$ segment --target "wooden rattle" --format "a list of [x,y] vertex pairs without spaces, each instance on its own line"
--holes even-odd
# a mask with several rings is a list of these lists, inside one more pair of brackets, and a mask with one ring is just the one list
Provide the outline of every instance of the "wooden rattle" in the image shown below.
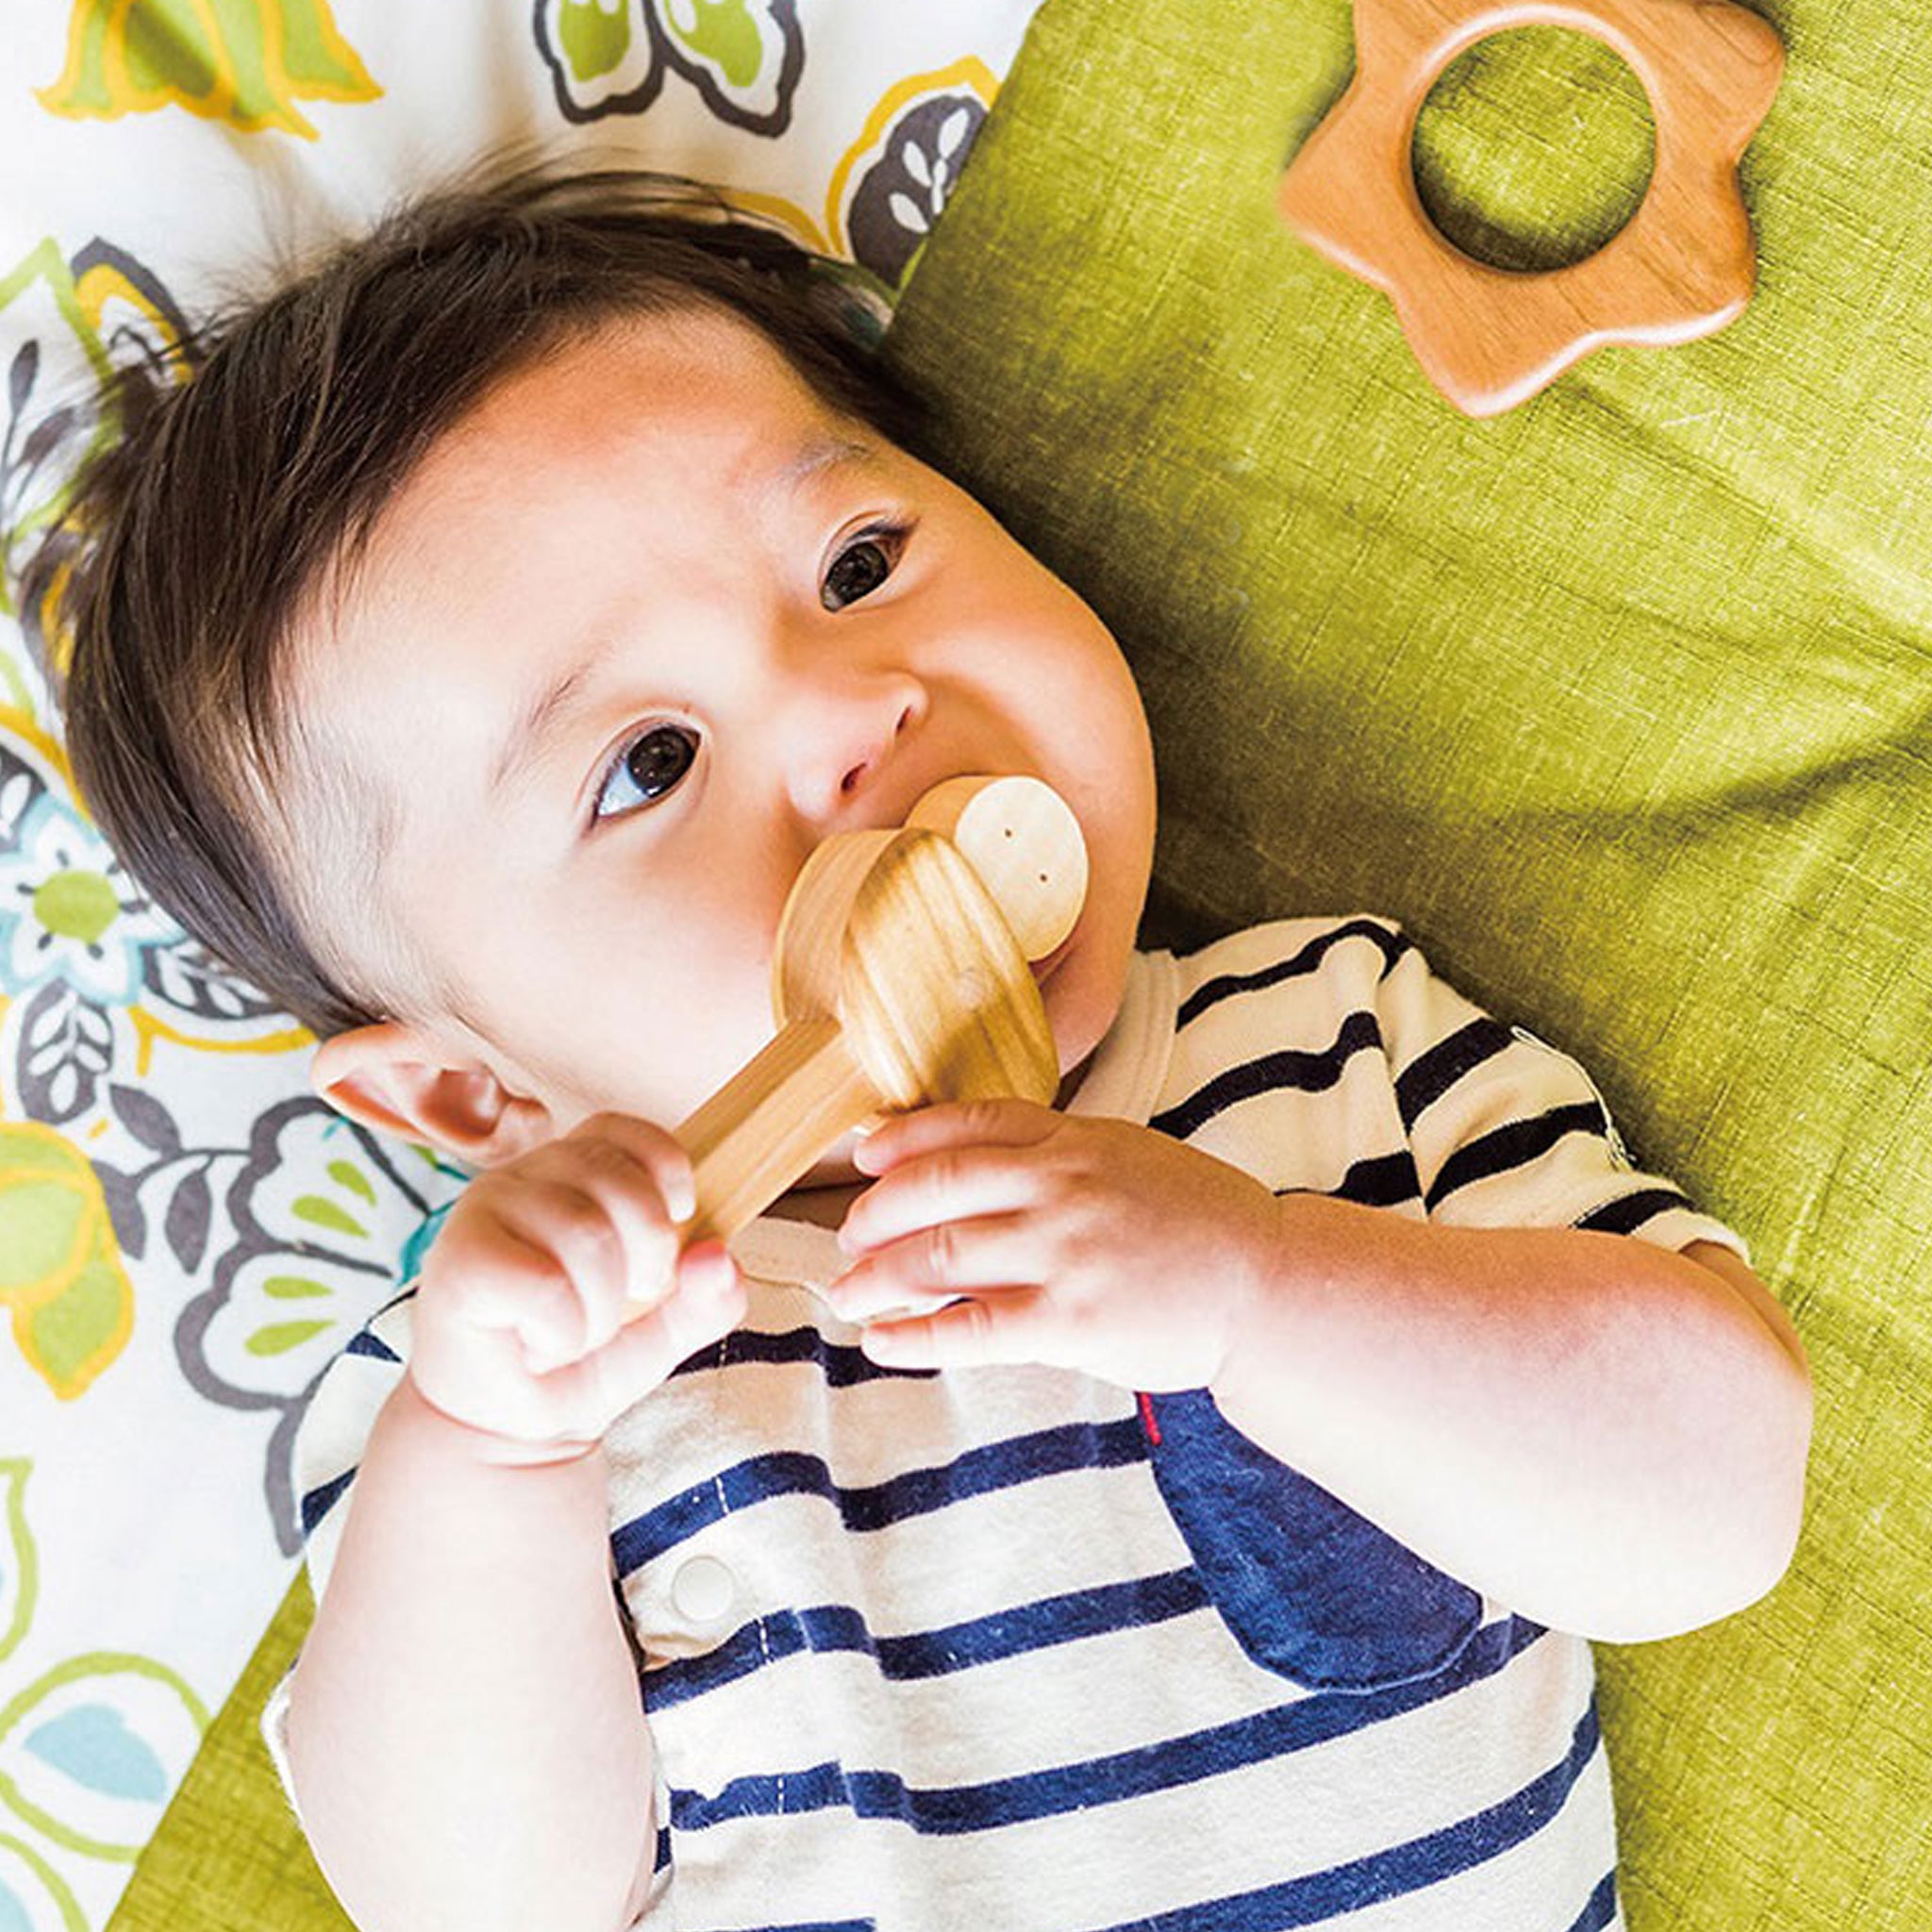
[[675,1130],[693,1159],[696,1205],[685,1239],[728,1238],[789,1188],[846,1133],[881,1112],[945,1100],[1016,1095],[1050,1104],[1059,1085],[1058,1057],[1029,961],[1045,958],[1072,931],[1084,902],[1089,867],[1076,818],[1052,789],[1034,778],[965,776],[925,792],[903,827],[838,834],[823,842],[800,873],[782,913],[773,962],[776,1037]]
[[[1291,229],[1333,261],[1389,294],[1411,349],[1429,381],[1470,416],[1491,416],[1529,398],[1591,349],[1612,342],[1676,343],[1716,331],[1743,309],[1755,285],[1755,242],[1737,184],[1737,161],[1768,110],[1782,75],[1783,47],[1765,20],[1728,0],[1355,0],[1357,71],[1345,95],[1302,148],[1280,184],[1278,208]],[[1429,221],[1414,183],[1410,154],[1416,119],[1438,76],[1467,47],[1503,30],[1535,24],[1573,28],[1604,42],[1636,72],[1647,92],[1657,131],[1651,185],[1636,215],[1607,245],[1583,260],[1543,274],[1493,269],[1457,250]]]

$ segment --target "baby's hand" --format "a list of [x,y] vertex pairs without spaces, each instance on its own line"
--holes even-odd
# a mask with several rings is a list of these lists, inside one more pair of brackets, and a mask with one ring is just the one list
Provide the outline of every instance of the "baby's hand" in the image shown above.
[[1253,1300],[1281,1263],[1283,1207],[1259,1180],[1209,1154],[1127,1121],[1061,1114],[1025,1100],[1006,1099],[936,1105],[891,1118],[858,1146],[855,1164],[881,1178],[852,1204],[839,1239],[856,1262],[824,1291],[835,1312],[867,1328],[860,1344],[871,1359],[896,1367],[933,1368],[1027,1361],[1078,1370],[1129,1389],[1157,1391],[1208,1386],[1221,1373]]
[[513,1460],[554,1460],[590,1449],[622,1412],[658,1385],[695,1351],[729,1332],[745,1312],[745,1292],[735,1264],[720,1241],[705,1241],[681,1253],[675,1224],[690,1211],[692,1183],[689,1154],[665,1131],[636,1118],[606,1112],[584,1121],[574,1131],[477,1177],[461,1196],[429,1251],[421,1277],[408,1374],[425,1400],[445,1415],[491,1438]]

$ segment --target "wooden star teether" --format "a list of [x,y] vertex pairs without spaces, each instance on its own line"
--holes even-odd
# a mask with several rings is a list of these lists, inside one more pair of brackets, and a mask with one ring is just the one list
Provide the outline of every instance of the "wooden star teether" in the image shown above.
[[[1357,73],[1341,102],[1307,141],[1281,181],[1278,208],[1291,229],[1332,260],[1387,293],[1424,374],[1453,404],[1474,417],[1500,413],[1533,395],[1589,351],[1610,342],[1676,343],[1716,331],[1745,307],[1755,281],[1754,236],[1737,187],[1737,160],[1768,110],[1783,73],[1782,44],[1762,18],[1726,0],[1355,0]],[[1636,72],[1648,94],[1657,130],[1652,183],[1636,215],[1605,247],[1583,260],[1543,274],[1512,273],[1481,264],[1454,247],[1429,222],[1414,184],[1410,154],[1416,117],[1439,75],[1465,49],[1497,32],[1528,25],[1568,27],[1602,40]]]
[[1016,1095],[1050,1104],[1059,1087],[1058,1058],[1030,960],[1043,959],[1071,934],[1084,902],[1088,873],[1084,840],[1072,811],[1047,785],[1030,777],[956,778],[924,794],[903,827],[839,834],[822,843],[800,873],[782,914],[773,963],[776,1037],[675,1130],[694,1164],[696,1207],[685,1239],[728,1238],[805,1174],[846,1133],[878,1113],[946,1100]]

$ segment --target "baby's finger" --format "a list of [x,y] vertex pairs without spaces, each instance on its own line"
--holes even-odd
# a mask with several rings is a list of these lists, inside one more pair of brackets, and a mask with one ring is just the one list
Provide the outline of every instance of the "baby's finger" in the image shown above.
[[509,1331],[517,1336],[525,1353],[547,1364],[565,1359],[577,1348],[584,1328],[580,1295],[566,1267],[544,1240],[508,1224],[498,1215],[485,1239],[458,1241],[439,1257],[439,1290],[466,1322],[476,1328]]
[[950,1293],[924,1294],[908,1291],[894,1292],[884,1289],[857,1295],[846,1291],[840,1282],[833,1282],[821,1291],[822,1297],[836,1315],[844,1322],[860,1326],[875,1322],[890,1322],[935,1312],[958,1298]]
[[658,1384],[696,1352],[724,1339],[745,1315],[747,1295],[741,1276],[722,1245],[707,1241],[681,1257],[677,1286],[657,1308],[631,1323],[605,1346],[542,1378],[546,1398],[556,1402],[559,1415],[598,1417],[602,1427]]
[[861,1172],[878,1174],[911,1158],[946,1147],[973,1145],[1027,1146],[1045,1139],[1063,1124],[1064,1117],[1032,1101],[1010,1097],[939,1103],[890,1116],[857,1142],[852,1159]]
[[951,1294],[1018,1284],[1040,1284],[1050,1273],[1037,1224],[1024,1215],[1003,1215],[961,1221],[945,1221],[874,1249],[826,1287],[826,1300],[849,1320],[860,1321],[929,1294]]
[[591,1116],[577,1125],[569,1139],[604,1140],[619,1147],[648,1173],[667,1218],[675,1224],[688,1220],[695,1208],[694,1171],[689,1151],[668,1131],[638,1116],[610,1111]]
[[514,1324],[525,1339],[534,1373],[543,1373],[589,1352],[601,1335],[615,1332],[616,1312],[626,1291],[630,1265],[626,1241],[608,1205],[584,1186],[572,1182],[524,1177],[496,1203],[496,1218],[504,1230],[548,1256],[560,1267],[569,1291],[567,1316],[549,1311],[533,1319],[517,1318]]
[[[554,1158],[545,1171],[594,1199],[608,1217],[623,1247],[623,1269],[614,1278],[597,1278],[586,1299],[587,1350],[603,1345],[641,1306],[648,1306],[669,1291],[681,1241],[662,1189],[689,1187],[688,1161],[683,1183],[679,1182],[676,1163],[655,1150],[656,1169],[644,1156],[649,1144],[642,1137],[617,1131],[589,1133],[582,1129],[554,1146]],[[644,1124],[625,1122],[650,1136],[657,1133]],[[622,1116],[598,1116],[598,1122],[621,1122]]]
[[1040,1348],[1041,1311],[1047,1298],[1044,1290],[1022,1288],[956,1302],[932,1314],[868,1326],[858,1340],[863,1354],[881,1366],[931,1369],[1036,1362],[1046,1360]]
[[1021,1213],[1039,1205],[1042,1191],[1041,1173],[1023,1147],[972,1143],[906,1157],[853,1201],[838,1232],[839,1245],[849,1254],[861,1254],[936,1224],[962,1223],[972,1218]]

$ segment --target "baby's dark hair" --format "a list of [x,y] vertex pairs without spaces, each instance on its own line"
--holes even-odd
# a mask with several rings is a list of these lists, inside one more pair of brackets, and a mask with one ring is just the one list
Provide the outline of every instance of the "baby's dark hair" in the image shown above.
[[[627,318],[708,308],[745,319],[770,339],[824,404],[910,450],[922,435],[918,406],[871,356],[878,322],[847,275],[692,181],[638,169],[488,164],[387,212],[373,229],[265,299],[240,301],[192,327],[175,363],[122,369],[102,402],[121,428],[89,462],[22,581],[31,632],[58,692],[79,795],[133,877],[208,952],[322,1037],[394,1015],[399,1002],[330,945],[325,913],[300,886],[304,862],[290,833],[290,794],[324,810],[371,874],[385,839],[382,801],[360,797],[291,712],[286,666],[294,625],[364,554],[379,517],[439,437],[489,389],[546,354]],[[367,908],[404,960],[414,951],[376,908]]]

